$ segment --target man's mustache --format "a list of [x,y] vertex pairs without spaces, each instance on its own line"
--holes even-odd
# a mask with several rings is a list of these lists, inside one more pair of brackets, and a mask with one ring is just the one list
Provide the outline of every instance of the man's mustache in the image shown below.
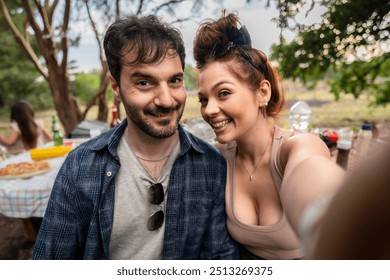
[[176,105],[178,106],[170,107],[166,107],[158,106],[154,109],[149,108],[145,108],[144,111],[145,114],[150,114],[154,115],[163,114],[168,114],[172,112],[177,111],[180,107],[180,105]]

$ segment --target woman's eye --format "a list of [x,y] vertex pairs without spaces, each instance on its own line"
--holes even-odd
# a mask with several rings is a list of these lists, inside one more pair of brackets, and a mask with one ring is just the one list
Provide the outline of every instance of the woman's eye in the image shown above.
[[224,91],[220,91],[218,95],[220,97],[224,97],[230,94],[230,92],[225,90]]
[[201,104],[202,105],[206,105],[207,103],[207,99],[203,98],[200,98],[199,96],[199,101]]

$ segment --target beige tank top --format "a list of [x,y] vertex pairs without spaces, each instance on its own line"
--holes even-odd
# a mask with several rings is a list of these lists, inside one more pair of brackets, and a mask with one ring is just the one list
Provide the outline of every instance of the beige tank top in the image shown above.
[[[235,217],[233,206],[233,177],[235,166],[236,145],[235,141],[223,146],[221,150],[227,162],[227,170],[226,201],[227,223],[228,228],[231,235],[235,240],[244,246],[252,253],[260,257],[267,259],[295,259],[303,257],[303,252],[300,246],[300,242],[297,236],[287,220],[284,211],[281,219],[275,225],[260,226],[250,225],[242,223]],[[283,174],[283,170],[280,165],[279,160],[280,149],[285,140],[293,134],[293,131],[285,130],[275,127],[275,132],[271,150],[270,163],[270,167],[275,186],[279,194],[281,189]]]

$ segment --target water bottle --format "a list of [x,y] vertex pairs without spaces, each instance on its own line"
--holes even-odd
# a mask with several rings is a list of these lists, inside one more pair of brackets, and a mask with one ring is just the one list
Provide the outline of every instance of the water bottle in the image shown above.
[[298,101],[290,108],[289,119],[291,127],[294,131],[302,133],[307,133],[310,122],[311,114],[311,110],[308,104],[304,101]]
[[356,154],[359,158],[363,158],[367,155],[369,147],[372,137],[372,125],[368,123],[364,123],[363,125],[362,123],[356,142]]

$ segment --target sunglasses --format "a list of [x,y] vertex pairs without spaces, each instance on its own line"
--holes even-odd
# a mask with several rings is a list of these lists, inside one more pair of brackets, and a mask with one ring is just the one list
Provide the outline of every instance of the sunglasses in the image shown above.
[[[149,185],[147,192],[147,196],[148,202],[154,205],[158,205],[162,203],[164,199],[164,191],[163,187],[161,183],[157,183],[150,186]],[[162,226],[164,219],[164,214],[163,210],[159,209],[161,210],[156,211],[148,218],[147,225],[147,229],[150,231],[154,231],[158,229]]]

